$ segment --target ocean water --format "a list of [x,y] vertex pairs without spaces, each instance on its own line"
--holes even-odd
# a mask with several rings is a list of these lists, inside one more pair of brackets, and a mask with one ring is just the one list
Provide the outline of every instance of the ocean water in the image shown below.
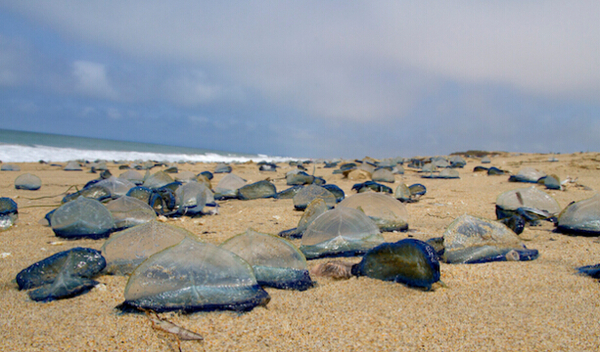
[[280,162],[292,160],[293,158],[270,156],[259,154],[237,154],[211,150],[172,146],[81,137],[0,129],[0,162],[37,162],[41,160],[49,162],[62,162],[79,159],[92,160],[151,160],[173,162],[183,161],[190,162],[222,162],[269,161]]

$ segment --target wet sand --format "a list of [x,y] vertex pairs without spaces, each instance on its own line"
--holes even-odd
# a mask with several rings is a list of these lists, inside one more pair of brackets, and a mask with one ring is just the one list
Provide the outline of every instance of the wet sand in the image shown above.
[[[204,336],[204,342],[182,341],[182,351],[412,351],[418,350],[437,351],[511,350],[526,351],[597,351],[600,345],[600,283],[596,280],[576,274],[575,267],[600,263],[600,240],[596,237],[569,236],[555,233],[550,222],[536,227],[527,227],[521,236],[527,247],[540,250],[540,258],[530,262],[501,262],[472,265],[441,265],[441,279],[447,286],[428,292],[364,277],[340,281],[314,277],[318,284],[315,288],[300,292],[266,288],[272,299],[266,308],[259,307],[247,313],[225,312],[203,312],[191,314],[165,313],[161,317]],[[0,235],[0,351],[177,351],[176,339],[153,329],[145,315],[121,313],[114,308],[122,302],[127,277],[105,275],[96,278],[101,284],[86,294],[74,298],[45,303],[32,302],[25,291],[19,291],[14,280],[20,270],[55,253],[79,246],[100,249],[105,240],[83,240],[69,241],[55,237],[51,229],[37,222],[63,198],[61,194],[73,185],[82,186],[99,175],[87,171],[70,172],[45,164],[19,164],[21,172],[0,172],[0,196],[13,198],[19,205],[19,219],[16,225]],[[425,240],[441,236],[453,219],[465,213],[495,219],[495,199],[503,191],[529,186],[524,183],[508,183],[508,176],[491,176],[473,172],[473,167],[481,164],[478,159],[467,159],[467,165],[459,171],[461,179],[423,179],[409,168],[390,185],[421,183],[427,187],[427,193],[419,202],[406,205],[410,216],[408,232],[384,233],[386,240],[395,241],[409,237]],[[292,200],[261,199],[249,201],[221,201],[220,215],[167,220],[194,233],[200,240],[217,244],[251,227],[258,231],[274,234],[296,226],[302,214],[293,210]],[[577,182],[567,184],[565,191],[548,191],[563,208],[571,202],[591,197],[600,187],[600,153],[578,153],[556,156],[559,162],[548,162],[550,155],[526,154],[521,155],[505,154],[493,158],[490,165],[516,173],[522,167],[531,166],[564,179],[571,176]],[[284,175],[292,167],[282,164],[277,172],[259,172],[256,163],[233,165],[233,172],[251,182],[271,178],[279,190],[286,189]],[[353,183],[365,181],[345,179],[319,164],[314,173],[341,187],[350,196]],[[15,190],[14,179],[27,171],[42,178],[42,188],[37,191]],[[214,171],[215,164],[179,164],[179,171]],[[122,173],[115,164],[108,163],[113,176]],[[224,174],[214,174],[213,188]],[[309,261],[311,267],[328,259]]]

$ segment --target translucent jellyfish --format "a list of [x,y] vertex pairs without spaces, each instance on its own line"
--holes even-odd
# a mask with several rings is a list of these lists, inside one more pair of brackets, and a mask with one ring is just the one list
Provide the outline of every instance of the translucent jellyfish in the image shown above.
[[64,168],[64,171],[82,171],[82,169],[79,163],[79,162],[72,160],[71,162],[70,160]]
[[143,184],[143,186],[151,189],[156,189],[164,186],[174,181],[172,177],[168,174],[163,171],[158,171],[147,178],[146,178]]
[[209,193],[213,201],[212,193],[204,184],[196,182],[189,182],[178,187],[175,193],[178,209],[178,213],[192,216],[201,214],[208,200]]
[[459,155],[454,155],[449,158],[450,166],[450,167],[455,168],[463,168],[466,164],[466,160]]
[[18,206],[16,202],[10,198],[6,197],[2,197],[0,200],[0,232],[8,229],[14,225],[18,218]]
[[223,163],[218,163],[215,168],[214,173],[230,173],[232,172],[232,168],[230,165]]
[[128,181],[133,183],[138,186],[142,185],[144,182],[144,176],[139,172],[135,170],[128,170],[120,174],[118,178],[127,180]]
[[188,171],[182,171],[175,176],[175,180],[185,183],[192,181],[194,182],[198,182],[198,177],[194,172]]
[[324,200],[326,204],[329,208],[333,208],[336,203],[336,197],[330,192],[326,189],[322,187],[315,184],[311,184],[306,186],[297,193],[293,198],[293,202],[295,209],[299,210],[303,210],[315,199],[319,198]]
[[250,200],[262,198],[267,198],[275,196],[277,192],[274,184],[266,180],[263,180],[244,186],[238,189],[238,198],[242,200]]
[[409,286],[420,287],[430,289],[432,284],[440,280],[440,265],[435,250],[428,244],[422,241],[414,239],[405,239],[395,243],[384,243],[376,247],[369,250],[363,257],[360,263],[354,266],[352,270],[353,274],[360,276],[365,276],[386,281],[393,281],[405,284]]
[[193,238],[195,236],[191,232],[175,226],[154,221],[151,221],[144,224],[133,227],[113,234],[104,244],[101,250],[107,262],[106,273],[123,275],[132,273],[135,268],[150,256],[162,250],[179,243],[188,236]]
[[547,175],[543,172],[538,170],[532,167],[524,167],[515,175],[509,176],[509,182],[524,182],[537,183],[540,178],[541,178]]
[[535,250],[526,249],[516,234],[504,225],[498,222],[465,214],[454,220],[449,226],[443,235],[443,242],[444,248],[443,259],[448,263],[479,263],[495,261],[519,260],[523,261],[536,259],[539,251]]
[[51,225],[54,232],[58,237],[73,238],[88,238],[97,239],[109,236],[114,226],[114,218],[108,209],[101,202],[83,197],[79,197],[73,201],[64,204],[57,209],[51,216]]
[[596,194],[591,198],[572,203],[565,208],[560,214],[558,218],[558,225],[557,229],[559,232],[583,235],[600,236],[600,195]]
[[372,175],[372,180],[376,182],[384,182],[393,183],[395,182],[395,178],[393,173],[389,170],[385,168],[379,168],[374,171]]
[[278,235],[282,237],[291,238],[301,238],[304,232],[313,221],[319,216],[329,210],[329,208],[323,199],[317,198],[312,201],[307,207],[304,212],[296,228],[291,229],[282,231]]
[[257,282],[251,266],[236,254],[211,244],[198,242],[190,238],[186,238],[177,244],[151,256],[134,270],[129,279],[124,292],[125,301],[121,307],[126,308],[150,309],[158,312],[178,310],[189,312],[204,310],[250,310],[258,305],[266,305],[270,299],[269,295]]
[[102,271],[106,264],[104,257],[95,249],[78,247],[66,251],[60,252],[51,256],[28,267],[17,274],[16,280],[20,290],[27,289],[38,288],[29,292],[30,297],[36,301],[41,301],[45,302],[63,298],[73,297],[86,292],[99,283],[91,279]]
[[306,259],[302,253],[293,244],[282,238],[271,235],[258,232],[252,229],[248,229],[245,233],[232,237],[220,246],[236,254],[248,262],[252,267],[259,285],[285,289],[305,290],[313,285],[312,281],[309,275]]
[[0,171],[20,171],[20,167],[18,165],[10,164],[2,164],[0,167]]
[[510,216],[520,208],[528,208],[541,210],[549,213],[551,216],[559,213],[561,209],[557,201],[553,197],[533,186],[526,188],[521,188],[508,191],[499,195],[496,200],[496,212],[499,219]]
[[323,214],[313,221],[308,227],[303,236],[300,249],[305,255],[307,259],[331,256],[352,256],[364,253],[368,250],[384,242],[384,240],[376,224],[367,216],[363,212],[356,209],[342,207],[338,207]]
[[123,196],[119,198],[106,203],[106,208],[112,213],[115,223],[115,229],[122,229],[142,224],[156,219],[156,211],[146,203],[136,198],[128,196]]
[[368,217],[372,219],[381,231],[404,231],[408,229],[408,213],[405,206],[396,199],[391,196],[381,193],[369,192],[367,193],[359,193],[348,197],[338,204],[340,206],[357,209],[363,211]]
[[31,190],[36,190],[40,189],[41,185],[41,179],[37,176],[30,173],[26,173],[21,175],[16,178],[14,182],[15,186],[16,189]]
[[246,180],[243,179],[235,174],[229,173],[222,178],[217,185],[215,189],[215,198],[219,199],[228,198],[237,198],[237,190],[242,187],[246,185]]
[[95,186],[102,187],[106,189],[110,192],[112,198],[117,198],[126,195],[130,188],[137,187],[134,183],[124,179],[111,176],[110,178],[102,180],[96,183],[95,182]]

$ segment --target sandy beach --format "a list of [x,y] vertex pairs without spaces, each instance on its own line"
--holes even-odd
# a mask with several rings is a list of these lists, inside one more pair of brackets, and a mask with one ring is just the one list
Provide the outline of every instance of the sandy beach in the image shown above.
[[[597,351],[600,347],[600,281],[576,274],[575,267],[600,263],[600,240],[596,237],[572,236],[556,233],[552,224],[546,222],[536,227],[527,227],[520,236],[527,247],[539,250],[539,259],[528,262],[500,262],[471,265],[441,264],[441,280],[447,285],[428,292],[364,277],[338,281],[316,276],[317,286],[303,292],[266,288],[272,299],[266,308],[258,307],[249,312],[201,312],[192,314],[164,313],[161,317],[203,336],[204,342],[182,341],[182,351],[482,351]],[[55,253],[75,247],[101,248],[105,240],[66,240],[56,237],[50,228],[38,224],[44,215],[59,204],[64,192],[72,185],[80,186],[99,176],[85,171],[69,173],[49,164],[19,163],[20,172],[0,171],[0,196],[13,198],[19,205],[19,219],[16,225],[0,234],[0,351],[176,351],[178,345],[172,336],[154,330],[145,315],[120,313],[115,307],[122,302],[127,277],[103,275],[95,279],[101,283],[85,295],[43,304],[32,301],[25,291],[19,291],[14,279],[17,273],[28,266]],[[409,168],[390,185],[394,190],[400,183],[423,183],[428,191],[417,203],[405,204],[410,215],[408,232],[383,233],[387,241],[393,242],[409,237],[424,240],[442,235],[446,227],[458,216],[466,214],[495,219],[495,199],[501,192],[530,185],[508,182],[508,176],[490,176],[472,171],[481,161],[467,157],[467,165],[459,171],[460,179],[423,179],[419,173]],[[273,234],[296,226],[303,213],[294,210],[292,200],[261,199],[248,201],[233,200],[221,201],[219,215],[194,218],[185,217],[166,221],[191,231],[200,240],[217,244],[249,228]],[[550,154],[503,154],[493,157],[490,165],[515,173],[527,165],[572,181],[561,191],[548,191],[563,208],[573,201],[589,198],[600,189],[600,153],[583,153],[556,155],[558,162],[549,162]],[[256,163],[232,164],[234,173],[252,183],[269,177],[280,191],[286,189],[285,174],[293,168],[282,163],[276,172],[259,172]],[[315,174],[340,187],[350,196],[353,183],[367,181],[346,179],[317,163]],[[27,171],[42,178],[42,188],[37,191],[15,190],[14,179]],[[179,164],[179,171],[214,171],[215,164]],[[110,171],[117,176],[124,171],[109,162]],[[216,174],[211,184],[215,186],[224,174]],[[331,259],[309,261],[310,267]],[[348,258],[343,260],[358,262],[360,258]]]

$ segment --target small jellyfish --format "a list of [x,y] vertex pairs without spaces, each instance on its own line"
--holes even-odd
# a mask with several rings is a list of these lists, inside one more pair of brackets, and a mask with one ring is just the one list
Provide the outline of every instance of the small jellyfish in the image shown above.
[[79,197],[73,201],[61,205],[51,216],[51,225],[54,232],[58,237],[73,238],[86,238],[97,239],[109,236],[114,227],[114,218],[108,209],[101,203],[95,200],[83,197]]
[[16,178],[14,183],[16,189],[31,190],[36,190],[40,189],[41,185],[41,179],[37,176],[30,173],[26,173],[21,175]]

